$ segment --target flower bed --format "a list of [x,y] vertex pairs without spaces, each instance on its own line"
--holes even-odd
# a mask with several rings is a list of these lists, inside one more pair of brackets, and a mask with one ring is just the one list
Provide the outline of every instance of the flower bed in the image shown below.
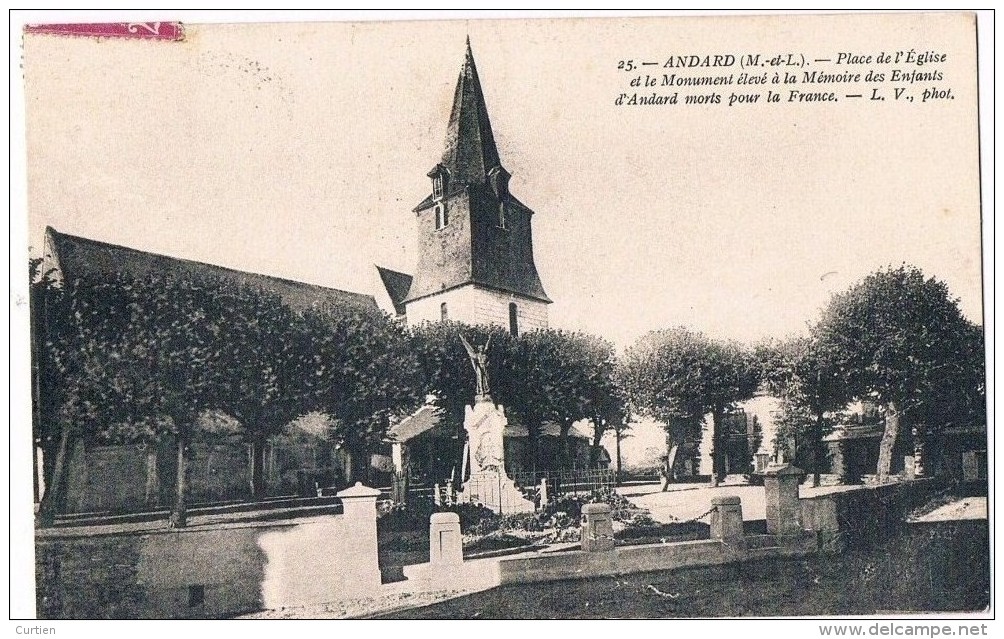
[[638,507],[612,489],[601,489],[587,496],[560,496],[536,513],[498,514],[481,505],[468,503],[437,506],[430,501],[410,503],[406,506],[382,503],[378,523],[382,551],[397,552],[415,552],[427,549],[429,518],[433,512],[455,512],[459,515],[465,555],[482,555],[495,551],[580,541],[581,507],[588,503],[608,503],[618,544],[658,543],[668,541],[707,538],[707,525],[698,523],[661,524],[652,519],[647,510]]

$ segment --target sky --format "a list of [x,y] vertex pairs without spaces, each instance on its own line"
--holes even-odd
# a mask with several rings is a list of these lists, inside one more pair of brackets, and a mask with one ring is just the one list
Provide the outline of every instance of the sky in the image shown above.
[[[139,42],[29,36],[24,40],[29,242],[37,254],[46,228],[159,253],[364,293],[378,292],[374,264],[412,273],[418,240],[412,208],[431,191],[427,172],[440,158],[455,85],[469,34],[503,165],[512,173],[511,192],[532,208],[536,264],[550,298],[550,326],[596,333],[624,347],[648,330],[684,325],[720,337],[749,341],[804,331],[830,297],[876,269],[907,262],[946,282],[969,319],[981,321],[980,233],[974,45],[964,16],[612,19],[187,25],[185,42]],[[617,107],[613,101],[633,76],[617,69],[619,60],[663,59],[684,54],[803,52],[809,56],[902,49],[945,51],[950,58],[942,68],[956,99],[929,103],[845,101],[832,105]]]

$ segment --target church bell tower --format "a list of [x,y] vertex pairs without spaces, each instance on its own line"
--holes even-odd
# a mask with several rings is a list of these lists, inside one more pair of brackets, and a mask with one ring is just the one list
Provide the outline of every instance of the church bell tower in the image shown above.
[[534,263],[531,224],[533,212],[509,191],[510,173],[501,165],[469,39],[465,58],[458,80],[447,129],[444,152],[441,159],[428,173],[431,192],[413,211],[417,218],[419,244],[418,263],[406,295],[400,303],[410,324],[448,319],[474,324],[505,326],[512,334],[547,327],[547,307],[551,302],[544,290]]

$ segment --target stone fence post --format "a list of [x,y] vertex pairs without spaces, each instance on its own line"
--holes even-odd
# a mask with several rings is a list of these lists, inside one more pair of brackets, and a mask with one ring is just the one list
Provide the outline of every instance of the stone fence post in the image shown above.
[[459,514],[452,512],[438,512],[432,514],[430,518],[430,564],[434,567],[456,566],[463,563],[462,538],[461,534]]
[[799,533],[803,530],[801,506],[799,499],[799,486],[805,474],[802,470],[791,464],[770,464],[764,473],[766,524],[768,534],[781,535],[787,535]]
[[738,539],[744,537],[742,509],[740,497],[736,496],[715,497],[712,501],[713,510],[711,515],[710,534],[712,539],[725,541]]
[[582,550],[588,552],[609,551],[614,549],[615,544],[610,505],[599,503],[584,504],[581,509],[582,517],[580,533]]
[[355,582],[362,588],[379,588],[381,581],[378,558],[376,501],[380,494],[379,490],[363,486],[361,482],[357,482],[354,486],[336,493],[342,502],[345,534],[343,551],[347,574],[351,574]]

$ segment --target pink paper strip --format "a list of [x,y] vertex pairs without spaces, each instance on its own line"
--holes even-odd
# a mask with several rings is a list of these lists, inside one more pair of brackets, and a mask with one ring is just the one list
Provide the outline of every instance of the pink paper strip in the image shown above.
[[179,22],[126,22],[121,23],[92,23],[70,24],[42,24],[26,25],[24,29],[26,33],[31,33],[91,37],[106,37],[147,39],[180,41],[184,39],[184,32],[183,25]]

